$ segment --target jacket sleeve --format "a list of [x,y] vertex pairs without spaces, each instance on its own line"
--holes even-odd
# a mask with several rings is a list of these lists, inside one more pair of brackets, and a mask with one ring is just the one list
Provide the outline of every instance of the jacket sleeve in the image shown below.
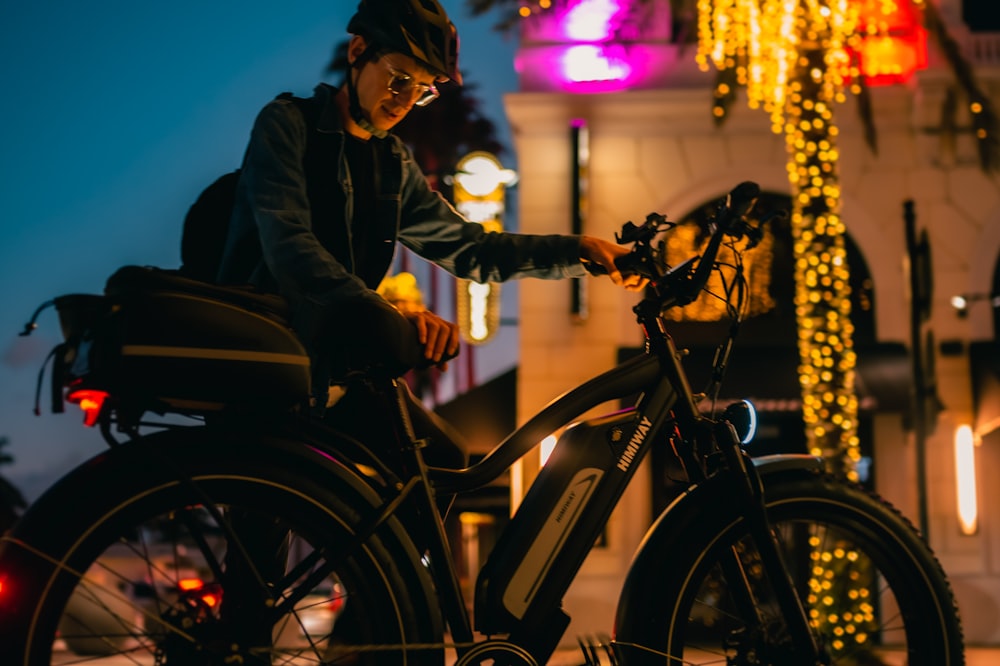
[[426,178],[416,165],[407,148],[401,147],[404,152],[403,197],[399,239],[405,246],[457,277],[483,283],[531,277],[546,279],[586,276],[580,258],[580,237],[568,235],[538,235],[503,232],[486,232],[482,225],[465,220],[439,193],[430,188]]
[[381,299],[325,249],[314,234],[303,166],[307,130],[305,121],[295,104],[289,100],[277,99],[263,108],[255,123],[245,157],[238,195],[248,207],[258,234],[264,263],[282,293],[296,309],[321,311],[333,305],[361,299]]

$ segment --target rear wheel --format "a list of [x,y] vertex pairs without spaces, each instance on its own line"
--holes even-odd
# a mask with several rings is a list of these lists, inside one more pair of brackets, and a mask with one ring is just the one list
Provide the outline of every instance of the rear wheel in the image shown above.
[[[440,628],[426,608],[418,612],[409,591],[429,588],[416,568],[398,565],[398,557],[417,558],[412,546],[400,541],[391,521],[361,542],[356,535],[373,508],[353,488],[312,473],[295,473],[295,455],[282,466],[282,452],[244,442],[239,447],[194,445],[184,441],[156,442],[156,468],[141,449],[154,445],[140,441],[99,457],[89,472],[77,473],[37,503],[0,558],[7,603],[19,599],[20,610],[3,631],[22,664],[34,666],[62,663],[126,663],[183,665],[359,663],[366,664],[440,663]],[[76,495],[87,486],[96,497]],[[189,481],[179,481],[175,470],[183,470]]]
[[[954,600],[941,567],[912,527],[890,506],[861,490],[834,482],[800,477],[796,480],[767,485],[767,508],[789,574],[804,603],[815,635],[827,655],[822,664],[867,665],[951,666],[964,663],[961,631]],[[784,615],[776,603],[745,524],[735,511],[715,508],[687,527],[677,554],[670,554],[671,566],[689,575],[655,583],[659,608],[617,647],[627,663],[765,665],[804,664],[803,658],[792,650]]]

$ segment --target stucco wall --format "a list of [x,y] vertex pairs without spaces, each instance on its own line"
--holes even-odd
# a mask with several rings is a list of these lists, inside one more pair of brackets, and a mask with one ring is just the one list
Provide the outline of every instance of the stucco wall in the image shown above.
[[[769,190],[788,193],[783,137],[771,134],[766,116],[737,103],[723,128],[712,123],[708,87],[579,96],[554,93],[516,93],[504,99],[518,151],[520,230],[533,233],[568,233],[570,226],[570,122],[575,118],[585,118],[590,132],[590,179],[585,233],[609,238],[627,220],[641,221],[652,210],[678,219],[696,206],[723,194],[741,180],[754,180]],[[971,138],[962,134],[951,144],[934,130],[947,76],[935,72],[911,86],[875,89],[878,154],[865,147],[852,100],[839,108],[843,220],[869,266],[874,282],[878,339],[909,342],[909,314],[902,202],[913,199],[919,228],[927,228],[931,240],[935,287],[932,326],[938,341],[990,339],[994,335],[986,306],[960,320],[947,303],[952,294],[988,290],[1000,251],[1000,180],[980,172]],[[617,348],[642,342],[629,310],[635,297],[603,280],[587,280],[590,317],[581,323],[569,316],[570,288],[565,282],[533,282],[520,289],[520,379],[518,383],[518,416],[522,421],[558,394],[613,365]],[[937,358],[938,380],[946,408],[928,445],[928,495],[931,542],[953,579],[962,609],[977,620],[967,624],[967,637],[974,642],[1000,642],[1000,517],[999,504],[982,505],[980,534],[960,537],[956,521],[952,433],[956,424],[970,422],[973,410],[967,356]],[[611,631],[618,583],[648,524],[648,491],[632,493],[614,517],[611,547],[596,553],[564,602],[574,620],[565,637]],[[885,493],[916,523],[915,473],[912,437],[897,418],[877,422],[876,463],[886,465]],[[1000,473],[1000,455],[980,455],[981,484]]]

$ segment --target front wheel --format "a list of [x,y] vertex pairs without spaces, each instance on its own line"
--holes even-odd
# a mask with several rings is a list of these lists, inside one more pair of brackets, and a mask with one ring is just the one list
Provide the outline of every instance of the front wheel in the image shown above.
[[[842,666],[956,666],[964,663],[962,635],[954,599],[939,563],[911,525],[886,502],[857,488],[805,472],[766,478],[766,507],[789,575],[805,607],[812,629],[825,655],[821,663]],[[662,520],[631,572],[618,622],[617,649],[624,663],[704,665],[757,665],[812,664],[793,652],[783,611],[778,607],[733,494],[717,485],[702,496],[696,491],[685,500],[696,519]]]

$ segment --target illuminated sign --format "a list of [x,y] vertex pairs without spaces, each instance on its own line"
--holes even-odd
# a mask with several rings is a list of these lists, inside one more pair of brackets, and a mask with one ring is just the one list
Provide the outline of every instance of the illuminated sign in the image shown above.
[[[454,181],[454,199],[457,210],[473,224],[481,224],[487,232],[502,232],[505,188],[516,181],[516,175],[512,170],[503,168],[495,156],[489,153],[478,151],[465,156],[458,164]],[[481,284],[468,280],[458,279],[456,289],[457,320],[463,339],[471,344],[483,344],[495,335],[499,328],[500,310],[500,286],[496,284]]]

